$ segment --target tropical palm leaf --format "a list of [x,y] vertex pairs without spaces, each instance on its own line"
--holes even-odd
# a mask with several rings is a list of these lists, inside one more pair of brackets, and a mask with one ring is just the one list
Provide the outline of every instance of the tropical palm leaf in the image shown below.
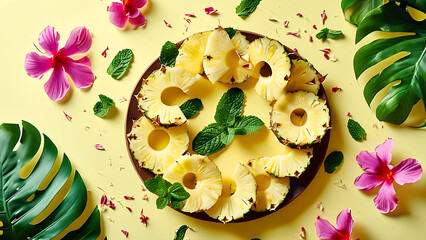
[[[49,138],[45,135],[41,136],[40,132],[30,123],[22,121],[22,132],[19,124],[0,124],[0,221],[1,239],[52,239],[61,235],[63,239],[97,239],[101,232],[99,211],[96,207],[80,228],[67,233],[69,226],[85,212],[87,201],[87,190],[81,177],[77,171],[73,170],[68,157],[64,154],[62,158],[58,155],[58,150]],[[35,167],[27,174],[21,169],[30,166],[25,164],[36,161]]]

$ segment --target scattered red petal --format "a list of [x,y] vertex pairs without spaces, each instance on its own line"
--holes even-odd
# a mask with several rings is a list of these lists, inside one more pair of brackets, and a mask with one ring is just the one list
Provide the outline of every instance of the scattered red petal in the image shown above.
[[218,10],[213,8],[214,7],[208,7],[204,9],[206,14],[208,15],[212,15],[216,13]]
[[109,50],[109,49],[108,45],[104,51],[103,51],[101,55],[105,58],[106,58],[107,54],[107,50]]
[[163,20],[166,26],[167,27],[171,28],[172,27],[171,24],[170,24],[165,20]]
[[304,239],[306,235],[306,231],[304,227],[302,225],[301,230],[301,232],[299,236]]
[[298,53],[298,49],[296,48],[294,48],[293,51],[297,53]]
[[147,191],[147,189],[146,188],[142,186],[142,191]]
[[129,232],[128,231],[122,230],[121,231],[127,238],[129,234]]
[[250,65],[248,64],[246,64],[241,67],[248,69]]
[[145,224],[146,227],[147,225],[147,221],[149,218],[143,214],[143,208],[141,211],[141,218],[140,216],[141,223]]
[[289,20],[288,22],[287,20],[283,22],[285,28],[286,27],[289,25]]
[[109,4],[107,7],[107,12],[109,12]]
[[130,207],[126,206],[127,210],[129,210],[129,212],[132,212],[132,209]]
[[94,147],[99,150],[105,150],[105,148],[100,144],[95,144]]
[[332,90],[333,93],[335,93],[342,90],[340,89],[342,88],[337,87],[333,87]]
[[128,100],[124,97],[123,97],[119,99],[120,104],[121,103],[126,101]]
[[301,13],[297,13],[296,16],[300,17],[304,17],[303,16]]
[[108,205],[110,208],[114,210],[116,207],[114,203],[110,202]]
[[310,34],[309,37],[309,42],[313,42],[313,38]]
[[326,53],[324,53],[324,56],[326,60],[329,60],[330,58],[328,54]]
[[278,22],[278,20],[274,18],[269,18],[269,21],[276,22]]
[[296,32],[287,32],[287,35],[292,35],[298,37],[300,37],[300,34]]
[[325,75],[320,77],[319,79],[320,83],[324,82],[328,74]]
[[313,25],[313,27],[316,31],[317,29],[316,25]]
[[134,200],[135,199],[134,196],[125,196],[123,197],[127,200]]
[[351,117],[352,116],[350,112],[347,112],[346,116]]
[[67,114],[68,113],[63,112],[67,120],[70,121],[72,120],[72,117]]
[[322,24],[324,25],[326,18],[327,18],[325,10],[323,10],[323,13],[321,13]]
[[331,50],[330,48],[326,48],[325,49],[321,49],[319,50],[325,53],[328,54],[332,51]]
[[189,19],[185,19],[190,25],[191,21],[190,19]]
[[108,203],[108,199],[106,195],[102,195],[100,202],[101,205],[107,205]]
[[147,200],[148,198],[147,194],[145,194],[142,198],[142,200]]
[[194,13],[188,13],[190,14],[185,14],[185,16],[190,17],[196,17]]

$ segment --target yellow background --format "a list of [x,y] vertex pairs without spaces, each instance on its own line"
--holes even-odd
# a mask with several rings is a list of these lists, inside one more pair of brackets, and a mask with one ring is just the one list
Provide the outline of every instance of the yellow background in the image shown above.
[[[335,223],[336,215],[345,208],[351,208],[355,222],[352,239],[426,239],[426,189],[426,179],[401,187],[396,185],[397,197],[400,202],[395,212],[385,215],[378,212],[374,206],[373,201],[377,191],[363,193],[354,188],[353,180],[363,172],[355,162],[356,155],[362,150],[372,151],[389,136],[395,140],[392,165],[410,157],[418,159],[425,167],[426,153],[424,145],[426,131],[383,124],[383,128],[363,98],[362,93],[364,84],[356,81],[353,71],[352,61],[356,48],[354,44],[355,27],[344,21],[338,0],[331,1],[303,0],[262,1],[255,12],[244,21],[234,13],[239,0],[218,1],[198,0],[153,0],[151,9],[145,15],[148,22],[146,27],[125,31],[119,30],[109,22],[106,9],[110,2],[105,0],[41,1],[20,1],[2,0],[0,4],[1,55],[0,60],[0,122],[19,122],[26,119],[48,135],[61,150],[67,153],[76,169],[80,172],[96,204],[103,193],[98,186],[133,209],[132,214],[118,204],[116,209],[103,212],[103,227],[109,239],[124,239],[121,229],[129,231],[129,239],[172,239],[177,228],[184,224],[194,228],[196,232],[188,231],[186,236],[192,239],[249,239],[257,237],[263,239],[296,239],[302,226],[306,229],[306,239],[317,239],[314,224],[317,214]],[[215,28],[219,25],[252,31],[277,39],[288,46],[297,48],[322,74],[329,73],[324,85],[329,99],[333,127],[328,151],[341,150],[345,157],[342,165],[334,174],[327,174],[322,167],[310,186],[292,203],[279,211],[263,218],[245,223],[226,224],[198,221],[168,208],[158,211],[155,206],[155,196],[148,193],[149,201],[142,200],[141,182],[131,164],[125,147],[124,126],[128,102],[118,103],[121,97],[129,98],[142,73],[159,54],[161,47],[166,40],[177,42],[193,33]],[[54,25],[61,35],[60,47],[64,45],[72,28],[85,25],[92,33],[93,43],[88,55],[92,62],[96,80],[89,90],[81,90],[72,86],[66,102],[52,102],[44,92],[43,85],[50,73],[41,80],[30,78],[24,71],[25,53],[36,51],[32,43],[36,43],[39,33],[48,25]],[[106,70],[114,55],[123,48],[131,48],[134,53],[134,60],[124,78],[117,81],[106,74]],[[316,35],[312,25],[322,28],[320,14],[324,8],[327,13],[326,27],[343,30],[345,37],[335,40],[308,42],[308,34]],[[98,94],[104,94],[116,100],[117,109],[106,120],[93,116],[92,107],[98,99]],[[367,130],[367,140],[360,143],[353,140],[346,129],[347,111]],[[330,48],[338,58],[337,62],[326,61],[319,49]],[[148,228],[141,224],[139,219],[141,207],[149,218]],[[203,9],[210,6],[219,9],[217,16],[207,16]],[[184,14],[193,12],[196,16],[189,25],[184,19]],[[302,38],[286,35],[286,31],[297,31],[299,27]],[[93,146],[97,143],[103,144],[107,151],[98,151]],[[136,199],[132,201],[123,200],[123,195],[134,195]],[[102,58],[101,53],[108,45],[109,49],[107,58]],[[324,212],[315,207],[320,201],[324,204]],[[331,87],[341,87],[343,91],[332,93]],[[63,111],[74,117],[70,122],[65,118]],[[341,180],[346,186],[346,190],[335,185]],[[167,29],[162,20],[167,20],[173,27]],[[287,29],[283,27],[283,20],[291,21]],[[303,14],[302,18],[295,16],[299,11]],[[275,18],[279,22],[271,22],[268,18]]]

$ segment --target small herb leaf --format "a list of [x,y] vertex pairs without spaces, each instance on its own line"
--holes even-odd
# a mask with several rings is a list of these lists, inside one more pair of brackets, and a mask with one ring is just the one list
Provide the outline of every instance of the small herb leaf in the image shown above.
[[258,131],[259,130],[264,126],[264,124],[262,120],[255,116],[243,116],[236,121],[234,125],[236,135],[244,135],[251,134]]
[[323,28],[320,32],[316,34],[316,38],[320,39],[325,38],[327,38],[332,39],[337,38],[343,35],[342,31],[338,30],[334,30],[326,28]]
[[233,128],[228,128],[227,131],[222,132],[221,137],[221,142],[226,145],[230,144],[234,138],[235,133],[235,129]]
[[186,232],[189,228],[187,225],[183,225],[176,231],[176,235],[174,239],[175,240],[183,240]]
[[195,115],[200,111],[203,105],[202,104],[201,100],[197,98],[195,98],[187,101],[180,106],[180,108],[182,111],[185,117],[188,119],[192,118]]
[[169,41],[167,41],[162,47],[160,56],[160,60],[163,65],[172,67],[175,65],[176,59],[179,53],[179,52],[175,44]]
[[224,28],[224,29],[228,34],[231,39],[233,38],[236,33],[236,30],[235,29],[231,27],[226,27],[228,28]]
[[352,119],[349,119],[347,125],[349,132],[353,139],[357,141],[361,141],[366,138],[366,133],[362,126],[357,122]]
[[109,108],[115,105],[115,102],[110,98],[104,95],[100,94],[99,97],[100,101],[99,101],[94,105],[93,110],[95,115],[99,117],[105,117],[107,114],[109,110]]
[[[165,197],[159,196],[156,201],[156,203],[157,209],[161,209],[165,208],[168,204],[170,200],[169,198]],[[168,197],[170,197],[169,195]]]
[[159,183],[163,180],[160,175],[158,175],[153,178],[149,179],[144,182],[145,187],[151,192],[155,194],[159,194],[160,192],[161,184]]
[[335,151],[331,153],[330,153],[325,160],[324,165],[325,171],[328,173],[333,173],[342,162],[344,157],[342,152],[340,151]]
[[99,96],[100,102],[101,100],[102,105],[104,108],[108,108],[114,106],[115,106],[115,102],[110,98],[102,94],[100,94]]
[[193,141],[192,146],[193,150],[199,154],[204,155],[209,155],[217,152],[224,148],[226,145],[222,143],[221,138],[222,133],[227,131],[227,128],[221,124],[217,123],[212,123],[207,126],[200,132],[196,136]]
[[239,17],[244,18],[248,16],[253,12],[255,11],[257,7],[261,0],[242,0],[240,4],[236,7],[236,13],[237,13]]
[[173,201],[173,199],[170,203],[172,207],[173,208],[178,210],[182,208],[183,204],[183,202],[181,201]]
[[113,78],[117,80],[121,78],[125,73],[132,59],[133,55],[133,53],[131,49],[124,49],[120,51],[119,51],[112,61],[107,70],[107,73]]
[[231,126],[235,123],[235,118],[241,116],[243,106],[244,94],[242,90],[238,88],[231,88],[222,96],[217,106],[215,115],[214,117],[217,123],[221,123]]
[[181,184],[182,183],[175,182],[177,183],[173,183],[169,188],[168,191],[170,194],[172,198],[172,201],[176,201],[180,202],[186,200],[190,195],[183,187]]

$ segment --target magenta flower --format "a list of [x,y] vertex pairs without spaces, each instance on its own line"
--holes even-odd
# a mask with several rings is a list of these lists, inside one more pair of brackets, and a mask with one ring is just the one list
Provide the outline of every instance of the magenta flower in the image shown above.
[[65,72],[69,75],[77,88],[86,88],[92,85],[94,79],[94,75],[91,69],[91,64],[90,59],[86,56],[77,60],[70,58],[70,56],[87,52],[91,48],[92,39],[88,29],[84,27],[75,28],[71,33],[64,47],[58,51],[59,42],[60,36],[54,27],[48,26],[41,33],[38,39],[40,46],[44,49],[46,57],[35,52],[31,52],[27,54],[24,66],[27,73],[30,77],[39,78],[41,79],[48,70],[53,69],[51,76],[44,86],[46,92],[50,99],[54,101],[62,99],[70,88],[69,83],[67,78]]
[[318,238],[322,239],[335,240],[350,240],[350,236],[352,232],[353,228],[353,220],[351,214],[351,209],[346,209],[341,211],[337,217],[336,224],[337,228],[332,225],[329,221],[323,219],[318,216],[315,223],[316,231]]
[[356,160],[360,167],[367,171],[356,178],[354,184],[356,188],[362,191],[368,191],[382,185],[374,201],[376,208],[382,213],[387,213],[392,211],[396,208],[398,200],[395,196],[396,192],[393,186],[393,182],[403,185],[406,183],[413,183],[420,179],[422,174],[422,167],[418,161],[410,158],[403,161],[394,167],[390,164],[392,155],[391,154],[391,150],[394,146],[394,142],[390,137],[382,144],[378,145],[373,153],[362,151],[357,155]]
[[110,13],[109,19],[112,24],[120,28],[124,28],[128,21],[135,26],[142,26],[146,24],[146,19],[142,14],[139,9],[146,5],[147,0],[121,0],[123,3],[117,2],[112,2],[111,5],[107,9]]

